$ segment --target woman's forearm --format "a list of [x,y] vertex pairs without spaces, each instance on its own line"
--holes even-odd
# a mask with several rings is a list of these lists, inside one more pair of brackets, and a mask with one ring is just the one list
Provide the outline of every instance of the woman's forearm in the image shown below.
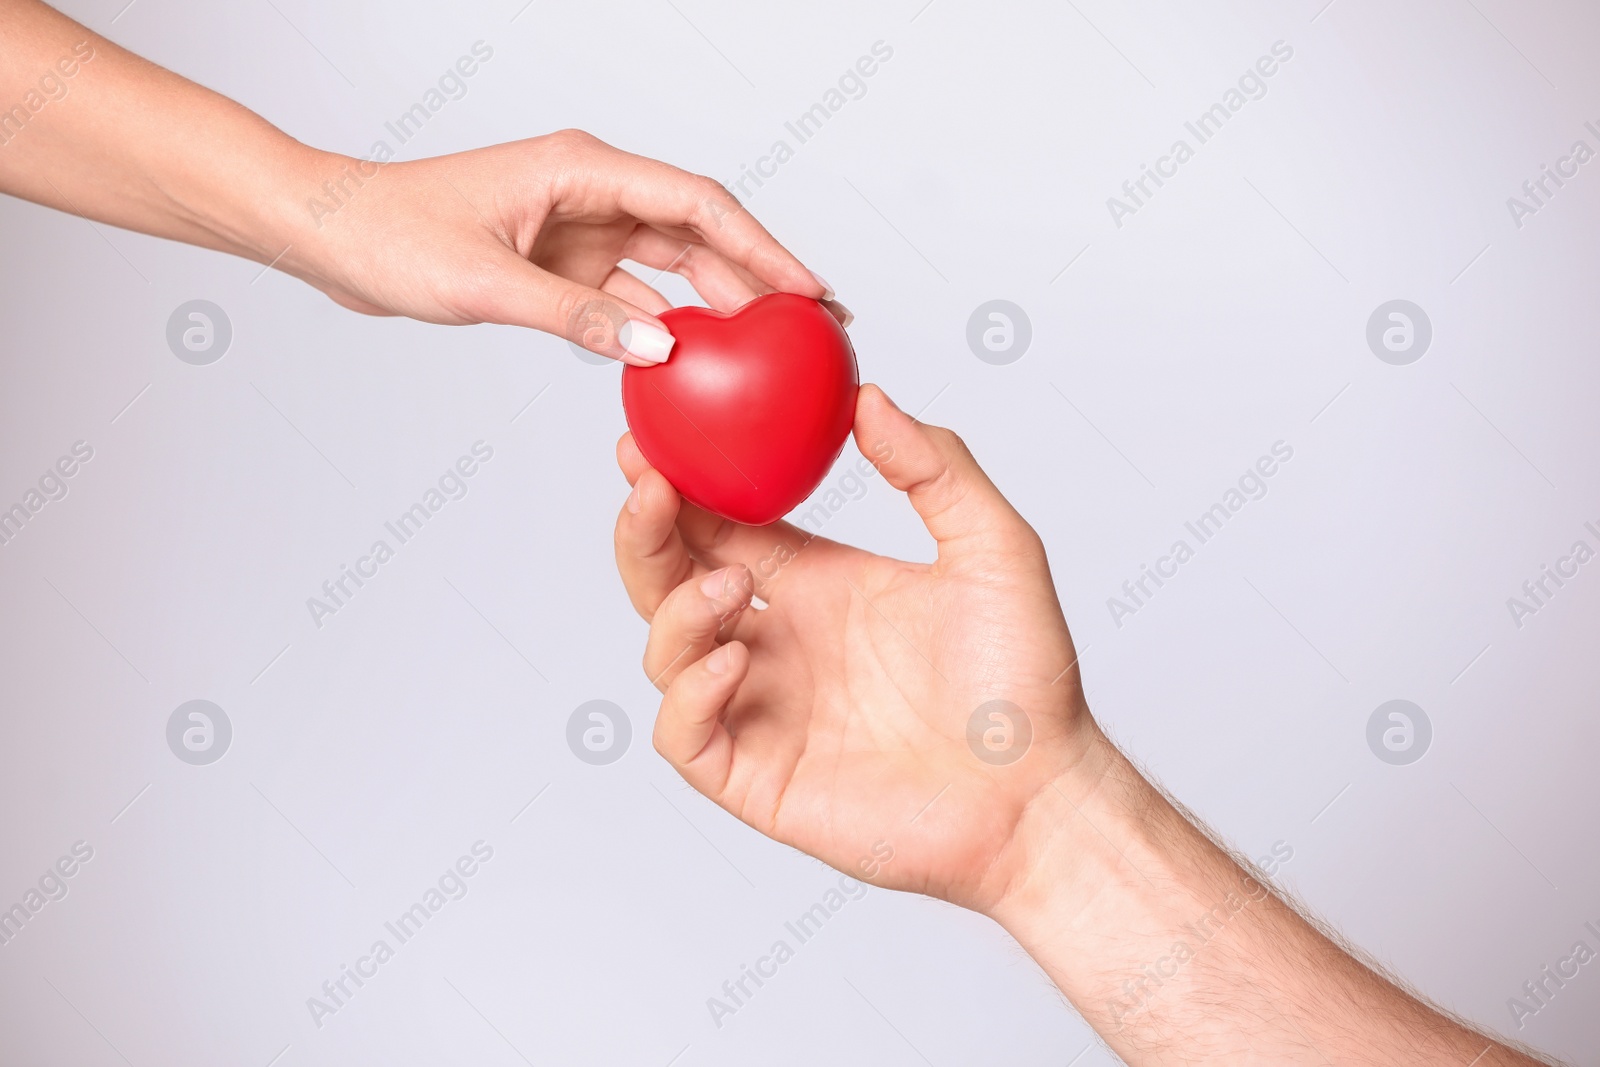
[[1525,1065],[1541,1062],[1506,1048],[1431,1008],[1359,962],[1209,839],[1111,746],[1103,742],[1092,767],[1049,788],[1029,812],[1023,837],[1036,857],[1029,879],[1009,895],[994,915],[1042,965],[1075,1006],[1125,1061],[1140,1067],[1207,1062],[1238,1064]]
[[0,0],[0,169],[0,191],[111,224],[268,262],[290,243],[292,186],[304,185],[319,156],[244,107],[130,53],[36,0]]
[[242,106],[126,51],[36,0],[0,0],[0,191],[113,225],[251,258],[306,281],[350,309],[450,324],[500,323],[546,331],[608,357],[647,367],[667,359],[674,340],[657,314],[671,305],[663,295],[621,266],[625,259],[684,276],[711,307],[730,312],[764,292],[785,291],[824,300],[842,322],[850,317],[826,285],[786,250],[719,183],[618,149],[577,130],[565,130],[451,155],[410,161],[360,160],[307,147]]

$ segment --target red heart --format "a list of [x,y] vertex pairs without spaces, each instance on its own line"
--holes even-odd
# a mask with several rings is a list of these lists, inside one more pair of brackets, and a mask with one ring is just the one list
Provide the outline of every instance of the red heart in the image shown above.
[[793,294],[773,293],[754,299],[735,312],[724,313],[698,307],[674,308],[659,316],[676,339],[669,361],[652,367],[625,366],[621,381],[626,420],[643,455],[686,499],[711,512],[750,526],[777,522],[820,485],[852,429],[858,384],[856,359],[847,335],[832,315],[816,301]]

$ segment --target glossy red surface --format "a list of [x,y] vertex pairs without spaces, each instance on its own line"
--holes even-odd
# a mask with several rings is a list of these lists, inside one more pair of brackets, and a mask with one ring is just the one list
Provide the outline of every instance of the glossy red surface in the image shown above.
[[626,420],[644,457],[690,501],[721,516],[750,525],[765,525],[782,518],[817,487],[839,454],[852,427],[858,382],[856,359],[847,334],[830,313],[816,301],[796,295],[775,293],[759,297],[731,314],[695,307],[674,308],[660,316],[677,339],[669,360],[655,367],[624,367],[622,389]]

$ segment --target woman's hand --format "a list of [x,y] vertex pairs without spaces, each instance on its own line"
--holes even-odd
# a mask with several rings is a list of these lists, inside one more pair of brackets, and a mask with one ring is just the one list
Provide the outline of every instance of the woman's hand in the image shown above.
[[655,730],[655,745],[692,786],[761,832],[877,884],[925,893],[987,911],[1024,875],[1028,858],[1015,831],[1037,796],[1086,761],[1099,734],[1083,703],[1073,650],[1039,538],[999,493],[953,433],[914,422],[873,385],[858,395],[856,443],[894,488],[906,492],[939,547],[934,564],[906,563],[808,535],[785,522],[763,528],[741,527],[687,504],[626,437],[619,444],[619,463],[634,487],[616,525],[616,557],[631,599],[652,626],[643,666],[665,695]]
[[443,157],[381,164],[308,148],[238,104],[134,55],[36,0],[0,0],[0,100],[29,102],[8,112],[0,136],[0,191],[115,225],[247,257],[308,281],[348,308],[448,324],[502,323],[552,332],[606,356],[646,366],[667,359],[673,341],[656,316],[670,305],[657,291],[618,267],[624,258],[687,278],[711,308],[728,310],[775,289],[828,301],[836,316],[847,318],[828,286],[779,244],[722,185],[668,165],[619,151],[582,132],[568,131]]
[[[624,259],[685,277],[711,308],[730,311],[764,292],[783,291],[832,301],[832,290],[781,245],[716,181],[616,149],[581,131],[571,130],[444,157],[383,164],[318,153],[300,163],[289,205],[288,249],[277,269],[298,275],[354,310],[449,324],[487,322],[521,325],[566,337],[600,354],[644,366],[666,359],[673,341],[656,315],[671,306],[659,292],[618,265]],[[849,314],[833,303],[842,321]]]

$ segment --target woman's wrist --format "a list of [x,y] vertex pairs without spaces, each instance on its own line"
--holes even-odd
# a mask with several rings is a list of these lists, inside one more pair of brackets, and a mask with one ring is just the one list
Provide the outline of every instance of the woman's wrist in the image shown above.
[[214,174],[202,223],[216,237],[218,248],[265,264],[291,261],[298,266],[317,264],[324,259],[321,236],[313,218],[311,204],[322,191],[323,175],[335,173],[337,156],[306,145],[274,129],[254,146],[247,167]]
[[346,274],[355,248],[364,239],[355,231],[360,213],[345,210],[359,198],[364,185],[378,175],[375,164],[308,146],[270,128],[243,153],[247,167],[211,175],[205,193],[207,210],[195,220],[211,238],[196,242],[270,266],[331,294],[350,292]]

